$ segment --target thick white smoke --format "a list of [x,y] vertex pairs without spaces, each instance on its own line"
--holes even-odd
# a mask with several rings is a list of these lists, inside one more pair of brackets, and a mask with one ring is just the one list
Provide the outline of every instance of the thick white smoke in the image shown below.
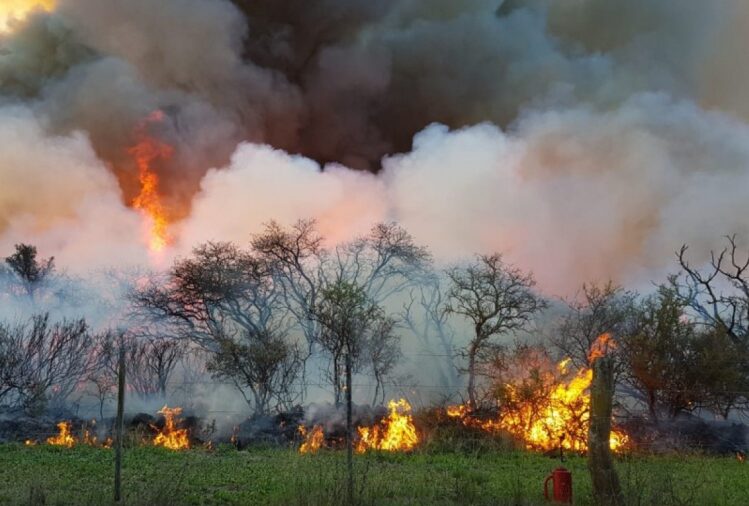
[[188,245],[207,240],[227,239],[243,243],[266,221],[275,218],[288,222],[308,215],[319,219],[324,230],[341,239],[362,231],[375,220],[398,220],[442,260],[454,260],[474,252],[505,251],[512,261],[535,272],[543,289],[554,294],[570,294],[583,281],[614,279],[632,283],[674,268],[674,253],[685,241],[703,253],[725,233],[748,234],[746,189],[749,185],[749,127],[728,116],[704,111],[690,102],[675,102],[663,94],[637,95],[617,109],[602,114],[586,107],[529,112],[508,133],[488,123],[453,131],[435,124],[416,135],[412,152],[387,158],[381,176],[364,175],[333,166],[322,172],[315,162],[249,143],[239,147],[229,168],[209,172],[195,201],[192,216],[182,224],[180,236]]
[[[478,0],[467,2],[405,0],[384,6],[344,1],[292,2],[294,8],[264,1],[238,7],[227,0],[163,0],[155,10],[151,1],[59,0],[52,14],[37,13],[0,38],[0,238],[4,252],[18,242],[31,242],[76,273],[104,265],[149,264],[142,217],[128,207],[139,187],[128,151],[136,123],[156,108],[168,118],[152,133],[175,147],[175,157],[158,167],[162,192],[176,219],[170,228],[175,242],[159,265],[206,239],[244,242],[267,221],[315,217],[333,242],[364,232],[376,220],[398,220],[443,261],[480,251],[503,250],[513,262],[535,272],[545,292],[567,294],[585,280],[612,278],[629,284],[661,275],[673,266],[673,251],[686,241],[702,252],[730,233],[745,234],[749,146],[744,107],[747,71],[735,56],[741,50],[747,11],[739,0],[716,3],[669,0],[622,2],[607,0]],[[353,170],[376,165],[378,174]]]
[[101,160],[97,158],[85,134],[79,131],[67,136],[50,136],[45,133],[44,126],[29,110],[19,107],[0,108],[0,241],[0,250],[10,255],[15,243],[25,242],[36,244],[43,256],[57,256],[59,265],[79,272],[116,265],[121,266],[144,263],[148,260],[143,240],[142,217],[122,204],[121,192],[116,179]]

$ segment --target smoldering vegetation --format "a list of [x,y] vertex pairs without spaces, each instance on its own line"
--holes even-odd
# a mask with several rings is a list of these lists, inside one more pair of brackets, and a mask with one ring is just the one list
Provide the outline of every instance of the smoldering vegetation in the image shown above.
[[290,227],[271,222],[244,247],[229,243],[205,243],[163,272],[107,273],[107,279],[119,279],[113,305],[95,291],[96,283],[68,278],[52,258],[43,258],[32,245],[20,245],[4,261],[2,298],[15,313],[6,313],[0,331],[0,396],[3,440],[46,438],[59,420],[72,420],[73,428],[94,430],[102,441],[111,435],[118,357],[126,364],[128,426],[145,441],[165,425],[156,413],[165,405],[184,408],[177,425],[193,444],[294,444],[303,439],[299,427],[323,427],[327,444],[336,447],[345,434],[346,367],[351,366],[355,425],[370,426],[386,417],[385,400],[404,397],[417,409],[417,421],[436,438],[445,433],[476,435],[469,422],[444,415],[446,404],[461,404],[490,421],[506,414],[530,417],[558,387],[554,379],[561,358],[582,370],[591,365],[593,344],[604,334],[613,339],[617,381],[614,425],[627,433],[630,451],[652,452],[683,450],[728,453],[747,451],[747,430],[742,421],[749,403],[747,360],[747,254],[732,237],[704,269],[692,266],[686,245],[675,259],[675,273],[644,295],[611,284],[584,285],[576,299],[553,300],[537,291],[533,276],[506,262],[500,254],[480,255],[442,270],[434,265],[429,251],[397,224],[380,224],[355,241],[328,248],[314,221],[300,221]]

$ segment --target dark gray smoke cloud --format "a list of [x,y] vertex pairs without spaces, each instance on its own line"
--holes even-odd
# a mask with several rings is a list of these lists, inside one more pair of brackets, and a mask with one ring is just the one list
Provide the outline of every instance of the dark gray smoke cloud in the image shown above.
[[[162,109],[166,119],[149,124],[148,132],[175,147],[174,157],[156,163],[168,209],[179,248],[207,239],[243,240],[268,218],[318,217],[326,234],[338,241],[367,228],[374,219],[398,219],[437,253],[449,257],[492,248],[506,251],[555,289],[565,290],[585,276],[626,278],[632,272],[662,269],[682,240],[706,247],[722,234],[745,231],[741,191],[749,158],[744,148],[749,114],[749,65],[743,64],[749,29],[749,6],[742,0],[707,2],[695,0],[393,0],[376,2],[361,0],[59,0],[53,12],[33,14],[0,39],[0,182],[0,247],[22,239],[36,242],[67,260],[100,258],[103,250],[139,261],[145,253],[132,253],[140,217],[127,209],[139,189],[136,167],[126,149],[136,141],[135,128],[151,111]],[[546,261],[550,243],[555,243],[556,263]],[[25,195],[48,195],[41,207]]]
[[128,198],[137,190],[132,165],[125,154],[135,124],[156,107],[165,110],[170,120],[154,132],[179,147],[176,158],[161,167],[171,197],[185,209],[206,168],[226,163],[238,140],[261,142],[323,162],[339,162],[351,168],[378,171],[383,155],[410,150],[413,135],[434,121],[456,128],[486,121],[505,127],[526,107],[585,101],[603,107],[619,103],[638,91],[666,90],[685,97],[699,92],[698,68],[709,37],[732,11],[729,1],[717,6],[691,0],[634,1],[582,0],[555,3],[548,0],[409,0],[378,2],[359,0],[234,0],[163,0],[155,7],[152,1],[60,0],[52,15],[38,15],[3,42],[6,54],[0,58],[0,93],[4,99],[30,103],[49,120],[50,129],[58,133],[79,129],[88,132],[98,153],[114,167]]

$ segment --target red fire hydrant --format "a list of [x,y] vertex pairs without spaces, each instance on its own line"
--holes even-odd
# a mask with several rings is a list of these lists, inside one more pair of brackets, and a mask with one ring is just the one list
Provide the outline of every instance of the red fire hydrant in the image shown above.
[[[572,477],[570,471],[563,467],[558,467],[548,476],[544,482],[544,495],[546,499],[557,503],[572,504]],[[549,496],[548,485],[549,481],[552,481],[552,497]]]

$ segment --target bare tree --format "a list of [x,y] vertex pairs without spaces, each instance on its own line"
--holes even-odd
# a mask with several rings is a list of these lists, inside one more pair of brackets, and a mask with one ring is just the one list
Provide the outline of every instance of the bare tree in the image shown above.
[[368,234],[353,241],[336,246],[331,253],[322,246],[323,239],[317,231],[315,221],[300,221],[286,230],[274,221],[268,224],[263,233],[254,237],[252,243],[254,252],[272,267],[274,276],[281,282],[289,309],[301,326],[308,342],[314,343],[319,332],[318,323],[313,314],[322,290],[340,281],[358,285],[374,302],[381,303],[388,297],[419,281],[429,267],[431,259],[426,249],[416,245],[406,230],[393,223],[375,225]]
[[[314,354],[316,344],[320,341],[323,330],[315,312],[319,305],[322,292],[340,283],[348,283],[359,287],[369,299],[380,304],[393,295],[417,284],[427,272],[431,259],[426,249],[416,245],[410,235],[402,228],[395,224],[378,224],[366,235],[348,243],[341,244],[330,250],[323,248],[323,240],[317,231],[315,221],[300,221],[288,229],[274,222],[267,225],[263,233],[254,237],[252,243],[255,254],[269,265],[274,279],[282,290],[285,305],[307,340],[308,352],[304,358],[305,370],[307,359]],[[339,364],[332,360],[331,378],[339,377]],[[381,363],[384,357],[369,357]],[[377,376],[382,375],[382,369],[378,366]],[[381,386],[378,379],[378,391]]]
[[473,335],[469,343],[461,352],[467,360],[468,385],[467,392],[472,409],[477,408],[477,372],[482,359],[487,359],[486,353],[491,351],[496,337],[508,333],[526,329],[530,323],[532,317],[546,306],[545,302],[532,291],[535,283],[531,275],[503,262],[500,254],[478,256],[475,262],[463,267],[455,267],[448,270],[447,275],[451,283],[448,292],[448,302],[444,309],[447,314],[458,315],[468,320],[473,326]]
[[310,355],[319,334],[318,324],[313,314],[320,292],[326,283],[324,270],[329,254],[322,246],[322,238],[317,231],[315,222],[311,220],[300,220],[287,230],[274,221],[270,222],[262,233],[253,237],[252,242],[253,252],[270,267],[274,279],[278,284],[286,307],[300,327],[308,344]]
[[[284,292],[273,276],[273,271],[265,260],[241,250],[231,243],[209,243],[194,249],[192,257],[175,262],[166,280],[162,282],[153,282],[132,294],[136,310],[150,321],[160,325],[158,333],[183,341],[191,341],[211,355],[212,372],[217,376],[234,378],[237,388],[248,387],[254,392],[252,398],[262,402],[253,406],[259,412],[266,412],[269,408],[268,402],[271,398],[278,401],[289,393],[278,388],[290,388],[293,381],[281,380],[276,375],[291,376],[295,369],[286,367],[271,367],[275,375],[259,374],[248,380],[247,369],[262,363],[270,367],[268,360],[277,365],[295,363],[295,348],[291,345],[279,346],[279,339],[285,340],[288,326],[284,303]],[[269,347],[267,356],[263,357],[258,351],[265,346]],[[291,354],[281,360],[276,354],[282,351]],[[257,385],[258,380],[267,381],[265,385]],[[242,391],[245,399],[251,399]]]
[[720,253],[712,252],[709,267],[702,271],[692,266],[686,258],[688,248],[685,244],[678,253],[678,260],[684,273],[670,277],[670,283],[680,298],[705,321],[714,327],[722,330],[737,344],[749,345],[749,252],[740,252],[735,235],[726,238],[728,244]]
[[332,278],[336,281],[345,281],[361,287],[369,298],[377,304],[382,304],[389,297],[423,281],[429,273],[428,269],[431,263],[431,257],[426,248],[416,245],[412,237],[405,229],[394,223],[381,223],[374,226],[367,235],[336,247],[333,256]]
[[84,320],[67,321],[51,324],[48,314],[32,316],[28,323],[11,326],[6,324],[0,325],[0,402],[23,407],[30,410],[38,411],[50,406],[61,406],[80,383],[85,380],[96,364],[94,355],[91,351],[93,336]]
[[682,303],[693,311],[699,322],[708,328],[702,333],[697,352],[704,364],[716,364],[704,371],[703,381],[708,381],[711,385],[706,401],[709,408],[726,418],[732,409],[748,403],[746,391],[749,386],[749,301],[749,251],[741,251],[736,236],[726,236],[727,245],[719,252],[712,251],[707,266],[703,269],[696,268],[687,259],[688,246],[682,246],[677,255],[682,272],[669,278],[670,285]]
[[588,355],[592,345],[601,334],[608,333],[617,340],[623,335],[631,332],[633,328],[637,293],[626,291],[610,282],[601,286],[584,284],[582,288],[582,293],[578,300],[568,301],[568,311],[562,318],[550,340],[564,355],[571,358],[577,367],[589,367]]
[[449,316],[444,310],[446,295],[437,276],[426,276],[424,281],[410,290],[408,300],[404,303],[401,318],[407,327],[421,343],[425,350],[424,355],[433,358],[442,358],[442,360],[433,360],[432,363],[441,365],[438,370],[440,384],[451,387],[458,386],[458,371],[455,366],[454,331],[449,322]]
[[396,320],[389,317],[383,317],[376,320],[369,333],[365,348],[365,359],[368,367],[371,371],[375,380],[375,387],[372,404],[384,403],[385,393],[385,379],[394,369],[400,358],[400,338],[395,332]]
[[167,392],[168,383],[171,375],[183,354],[184,345],[175,339],[149,337],[136,340],[136,344],[132,348],[129,371],[131,371],[131,384],[136,392],[146,396],[156,393],[165,396]]

